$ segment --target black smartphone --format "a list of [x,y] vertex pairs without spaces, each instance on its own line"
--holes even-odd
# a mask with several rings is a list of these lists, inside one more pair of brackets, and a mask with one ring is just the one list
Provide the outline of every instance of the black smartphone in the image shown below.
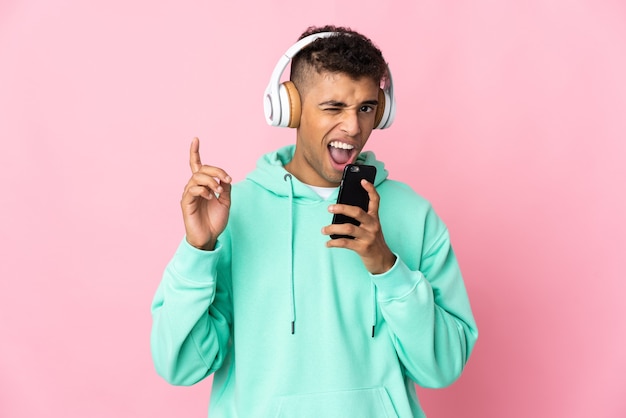
[[[362,165],[348,164],[344,169],[339,191],[338,196],[337,203],[361,207],[364,211],[368,211],[369,197],[367,192],[361,184],[361,180],[364,179],[373,184],[376,176],[376,167],[369,165]],[[332,224],[352,223],[357,226],[361,224],[355,219],[342,214],[333,214]],[[354,236],[331,234],[331,239],[344,238],[354,239]]]

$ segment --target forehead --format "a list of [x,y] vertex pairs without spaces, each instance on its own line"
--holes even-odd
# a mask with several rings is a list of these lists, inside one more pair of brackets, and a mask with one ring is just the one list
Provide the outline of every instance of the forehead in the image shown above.
[[376,81],[369,77],[361,77],[356,79],[344,73],[338,73],[324,72],[322,73],[314,73],[309,76],[306,84],[305,91],[301,92],[303,101],[308,98],[331,100],[344,100],[349,98],[357,102],[376,100],[378,96],[379,85]]

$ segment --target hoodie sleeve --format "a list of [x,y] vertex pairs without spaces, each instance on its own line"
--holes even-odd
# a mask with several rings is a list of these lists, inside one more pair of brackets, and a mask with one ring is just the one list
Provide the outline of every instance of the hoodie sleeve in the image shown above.
[[450,243],[448,231],[438,217],[431,211],[427,219],[424,237],[424,243],[419,270],[411,270],[398,254],[396,264],[387,273],[371,276],[377,288],[377,299],[383,316],[388,326],[398,355],[405,367],[410,378],[420,386],[433,388],[444,387],[454,382],[460,375],[469,357],[478,335],[477,329],[459,267]]
[[191,385],[205,378],[221,366],[226,355],[232,319],[231,293],[229,289],[229,268],[224,268],[227,263],[226,250],[219,241],[215,251],[202,251],[192,247],[184,238],[174,256],[166,268],[161,282],[154,297],[151,309],[153,320],[151,336],[151,346],[154,365],[159,375],[171,384],[180,385]]

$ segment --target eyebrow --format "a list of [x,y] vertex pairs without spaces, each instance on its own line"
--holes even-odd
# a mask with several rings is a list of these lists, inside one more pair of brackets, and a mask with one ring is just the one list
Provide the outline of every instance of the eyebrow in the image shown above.
[[[348,106],[348,105],[342,102],[332,100],[328,100],[323,102],[318,105],[321,106],[327,106],[343,108]],[[378,100],[368,100],[363,102],[358,106],[367,105],[376,106],[379,104]]]

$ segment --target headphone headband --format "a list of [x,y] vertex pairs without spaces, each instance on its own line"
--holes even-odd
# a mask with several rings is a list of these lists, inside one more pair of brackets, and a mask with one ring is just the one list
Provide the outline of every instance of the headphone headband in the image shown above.
[[[301,107],[298,91],[291,82],[279,83],[283,73],[294,56],[306,46],[318,39],[340,34],[342,32],[320,32],[308,36],[299,40],[288,49],[278,61],[273,71],[268,85],[265,90],[264,97],[264,109],[266,121],[270,126],[289,127],[298,127]],[[377,119],[381,119],[374,128],[385,129],[391,125],[395,116],[395,99],[393,93],[393,85],[391,71],[387,68],[388,78],[379,95],[379,107],[383,106],[377,113]]]

